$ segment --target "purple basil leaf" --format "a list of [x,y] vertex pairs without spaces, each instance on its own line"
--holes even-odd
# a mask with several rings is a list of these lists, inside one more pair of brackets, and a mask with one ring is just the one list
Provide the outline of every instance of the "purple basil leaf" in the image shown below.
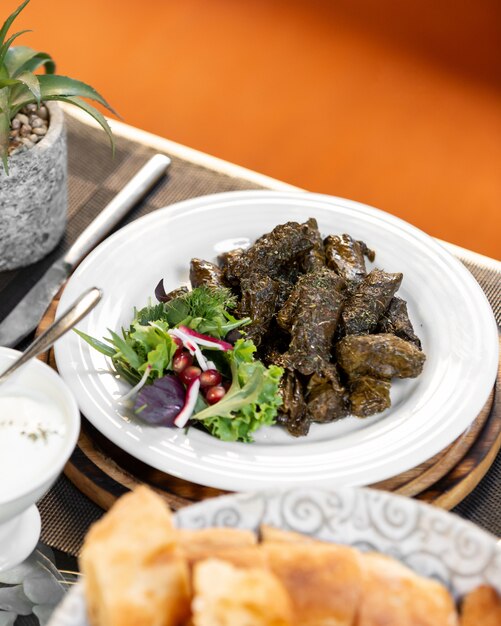
[[140,418],[148,423],[155,425],[172,426],[175,418],[184,406],[185,398],[185,390],[178,378],[172,375],[167,375],[156,380],[150,385],[145,385],[138,394],[134,407],[134,411]]
[[170,299],[168,295],[169,294],[166,294],[162,278],[157,285],[155,289],[155,296],[159,302],[166,302]]

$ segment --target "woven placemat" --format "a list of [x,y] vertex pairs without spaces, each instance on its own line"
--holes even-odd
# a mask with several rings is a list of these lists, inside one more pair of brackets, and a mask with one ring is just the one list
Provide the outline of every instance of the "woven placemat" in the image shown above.
[[[116,158],[112,159],[105,134],[72,118],[67,116],[68,128],[69,179],[69,214],[66,235],[54,252],[41,262],[19,270],[0,273],[0,321],[8,313],[101,210],[105,205],[156,151],[141,144],[117,136]],[[88,527],[103,514],[102,510],[76,489],[65,476],[61,476],[55,485],[39,504],[42,521],[42,539],[46,544],[73,555],[77,555]],[[263,188],[244,179],[232,177],[169,155],[173,159],[169,173],[127,217],[119,226],[157,209],[188,198],[219,192]],[[499,456],[478,487],[454,511],[496,534],[501,536],[501,456]],[[499,289],[500,273],[467,261],[463,261],[483,288],[494,310],[498,324],[501,324],[501,306]]]

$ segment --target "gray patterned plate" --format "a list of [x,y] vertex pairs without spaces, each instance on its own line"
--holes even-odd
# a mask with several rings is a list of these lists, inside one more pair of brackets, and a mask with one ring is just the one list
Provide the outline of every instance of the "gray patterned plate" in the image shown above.
[[[363,550],[377,550],[396,558],[417,572],[441,580],[457,598],[482,583],[491,584],[501,593],[501,551],[494,537],[454,515],[414,500],[375,490],[359,488],[342,488],[333,490],[304,490],[272,491],[232,495],[208,500],[183,509],[175,515],[178,526],[186,528],[203,528],[213,526],[223,526],[256,529],[263,523],[313,536],[323,540],[348,544]],[[82,588],[79,583],[66,597],[53,616],[49,626],[87,626]]]

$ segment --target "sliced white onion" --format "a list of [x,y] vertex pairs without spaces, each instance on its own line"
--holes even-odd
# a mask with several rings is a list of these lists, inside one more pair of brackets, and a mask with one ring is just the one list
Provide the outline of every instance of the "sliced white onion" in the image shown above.
[[125,394],[118,399],[118,404],[126,404],[130,398],[131,398],[145,385],[152,368],[149,364],[146,368],[140,381]]
[[184,347],[186,347],[190,353],[190,354],[195,355],[197,361],[202,371],[206,371],[208,369],[207,360],[202,353],[196,341],[194,341],[193,337],[176,328],[168,330],[168,334],[169,334],[180,339],[183,343]]
[[198,378],[192,382],[187,391],[185,404],[180,412],[174,420],[174,423],[177,427],[182,428],[187,424],[193,413],[196,402],[198,397],[198,393],[200,388],[200,379]]
[[231,350],[233,349],[233,346],[229,343],[223,340],[212,338],[210,336],[204,335],[185,326],[180,326],[179,329],[184,333],[190,336],[193,341],[198,344],[202,346],[224,351]]
[[193,335],[189,335],[190,339],[197,344],[206,347],[217,350],[223,350],[223,347],[218,343],[200,338]]
[[205,371],[209,368],[207,359],[205,358],[198,345],[195,342],[195,356],[199,364],[200,368],[204,371]]

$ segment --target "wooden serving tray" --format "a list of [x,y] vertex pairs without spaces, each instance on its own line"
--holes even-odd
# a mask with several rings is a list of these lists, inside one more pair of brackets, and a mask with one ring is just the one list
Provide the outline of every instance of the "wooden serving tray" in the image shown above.
[[[446,509],[452,509],[473,490],[492,465],[501,446],[501,369],[500,365],[495,385],[484,406],[468,429],[445,449],[425,462],[403,473],[370,486],[408,496],[413,496]],[[220,495],[226,492],[189,482],[154,469],[133,457],[108,440],[83,417],[81,431],[76,448],[64,470],[67,477],[86,495],[104,509],[108,509],[118,497],[139,484],[147,483],[161,494],[174,510],[203,499]],[[37,333],[43,332],[54,319],[57,302],[56,298],[40,323]],[[56,368],[52,352],[39,357]]]

